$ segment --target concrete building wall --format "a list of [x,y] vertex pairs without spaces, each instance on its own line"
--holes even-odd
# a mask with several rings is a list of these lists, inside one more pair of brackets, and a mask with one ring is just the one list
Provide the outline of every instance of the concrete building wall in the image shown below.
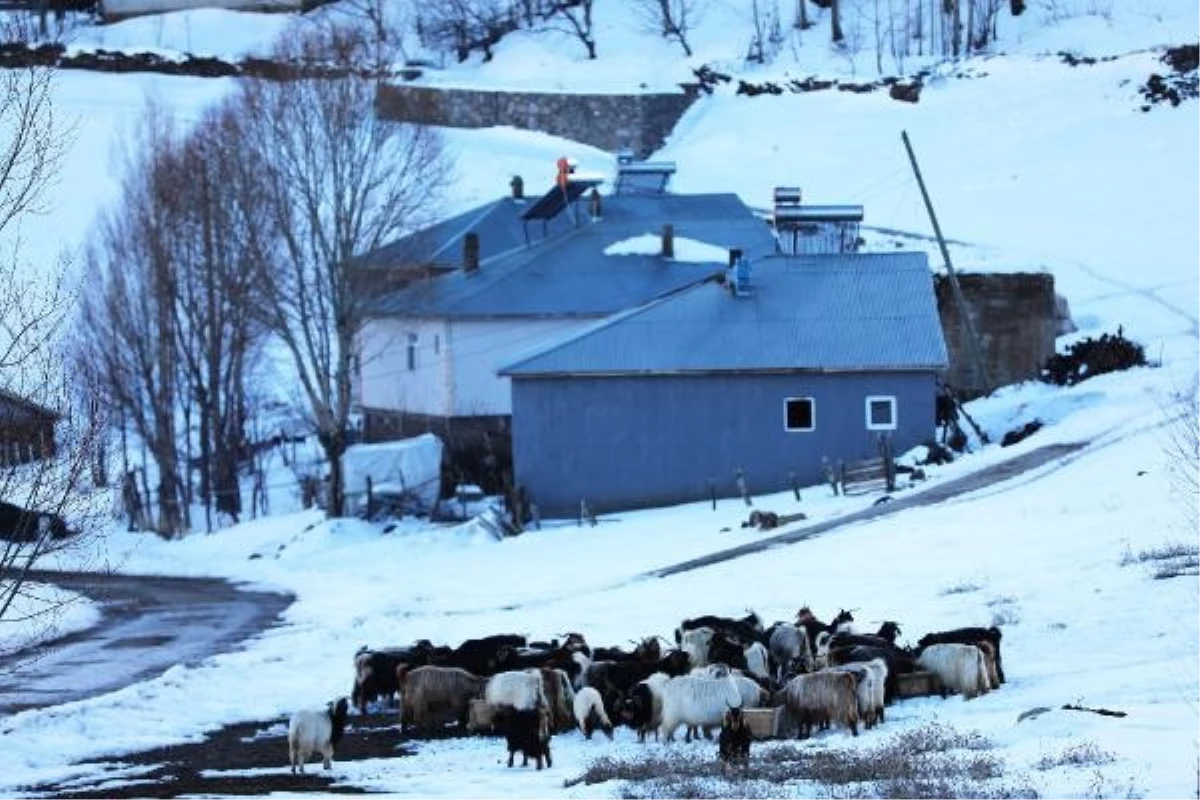
[[[992,388],[1037,379],[1042,364],[1055,352],[1055,339],[1058,324],[1053,276],[1045,273],[987,274],[958,274],[958,280],[978,338],[985,370]],[[969,341],[949,278],[940,274],[935,276],[935,288],[940,316],[950,360],[946,381],[968,399],[984,394],[984,383],[977,370]]]

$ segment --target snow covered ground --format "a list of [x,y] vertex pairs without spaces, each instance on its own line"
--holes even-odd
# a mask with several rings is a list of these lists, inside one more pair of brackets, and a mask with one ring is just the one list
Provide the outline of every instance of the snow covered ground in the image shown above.
[[[622,514],[591,528],[550,521],[541,530],[498,542],[474,524],[440,528],[409,520],[393,530],[295,511],[169,544],[113,526],[86,557],[133,573],[225,576],[298,595],[281,626],[228,653],[105,696],[0,720],[0,794],[19,795],[23,785],[88,772],[73,761],[188,740],[232,721],[268,719],[348,692],[357,647],[404,644],[421,637],[451,645],[472,636],[514,631],[545,639],[571,629],[608,646],[672,631],[681,619],[703,613],[739,615],[751,607],[767,620],[789,619],[805,604],[827,618],[847,607],[868,625],[898,619],[909,643],[929,631],[965,625],[1003,625],[1007,685],[977,700],[923,698],[897,703],[883,726],[854,740],[838,732],[817,737],[812,746],[864,747],[934,721],[979,734],[1043,797],[1180,797],[1200,794],[1200,593],[1195,575],[1156,580],[1153,553],[1181,545],[1195,551],[1194,496],[1175,494],[1173,473],[1198,466],[1169,456],[1177,396],[1195,387],[1200,339],[1200,128],[1196,100],[1143,112],[1138,87],[1163,67],[1153,47],[1196,42],[1200,12],[1191,0],[1099,3],[1036,3],[1017,21],[1002,13],[995,56],[967,62],[927,86],[917,105],[839,91],[751,98],[721,92],[694,105],[657,157],[678,162],[675,191],[735,191],[749,204],[768,206],[774,185],[799,185],[814,203],[863,203],[867,225],[905,231],[904,246],[926,248],[942,264],[899,134],[909,132],[945,234],[965,243],[951,250],[956,269],[1052,272],[1080,330],[1060,343],[1122,330],[1143,346],[1154,366],[1096,378],[1066,389],[1037,384],[1008,387],[968,407],[993,440],[1035,418],[1046,427],[1014,447],[984,446],[953,464],[930,468],[928,486],[1050,442],[1088,442],[1080,453],[986,490],[838,530],[816,539],[663,579],[641,578],[643,572],[766,535],[740,526],[748,509],[733,500]],[[81,239],[94,208],[113,199],[112,141],[135,123],[145,95],[161,97],[185,120],[228,88],[226,80],[63,74],[58,77],[59,108],[82,126],[49,215],[26,222],[23,253],[34,268]],[[556,736],[551,771],[505,769],[502,746],[490,738],[428,742],[412,757],[334,764],[339,782],[399,797],[607,797],[621,794],[614,784],[562,787],[598,755],[631,756],[654,749],[711,756],[711,745],[637,744],[627,729],[613,742]],[[688,65],[675,49],[598,14],[600,60],[589,64],[568,38],[506,42],[492,63],[447,66],[438,81],[462,85],[543,85],[546,79],[587,90],[682,79]],[[502,194],[512,173],[549,184],[559,155],[574,157],[585,170],[612,170],[614,155],[545,135],[504,129],[446,132],[459,166],[449,213]],[[154,20],[134,20],[90,34],[115,45],[236,56],[269,39],[280,22],[234,12],[195,12]],[[697,42],[697,61],[738,67],[744,46],[733,5],[714,0]],[[820,486],[755,500],[755,507],[822,520],[857,509],[871,499],[834,497]],[[827,47],[818,28],[785,53],[777,73],[847,77],[852,65]],[[822,789],[798,779],[763,790],[771,796],[820,797]],[[1088,743],[1111,758],[1075,765],[1060,755]],[[1061,710],[1064,703],[1121,710],[1119,718]],[[1059,51],[1102,57],[1093,65],[1067,66]],[[1052,711],[1020,721],[1022,713],[1044,705]],[[877,233],[870,243],[888,247],[895,236]]]

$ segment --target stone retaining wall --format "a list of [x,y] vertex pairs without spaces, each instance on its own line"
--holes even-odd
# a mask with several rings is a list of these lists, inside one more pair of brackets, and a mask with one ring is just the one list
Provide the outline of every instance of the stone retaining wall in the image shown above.
[[382,118],[405,122],[462,128],[505,126],[538,131],[584,143],[614,153],[624,147],[630,148],[638,158],[645,158],[661,147],[683,114],[700,95],[699,87],[683,86],[679,93],[631,94],[580,94],[489,91],[436,88],[388,83],[380,88],[377,98],[377,111]]

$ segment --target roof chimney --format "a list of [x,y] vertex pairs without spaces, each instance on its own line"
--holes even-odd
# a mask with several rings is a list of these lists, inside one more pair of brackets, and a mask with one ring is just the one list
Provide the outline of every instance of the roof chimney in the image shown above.
[[480,250],[479,235],[475,232],[469,232],[465,234],[463,241],[463,270],[467,273],[472,273],[478,271],[480,259],[479,258]]
[[514,175],[510,181],[511,193],[512,198],[519,200],[524,199],[523,180],[520,175]]
[[749,262],[742,254],[740,250],[731,250],[731,258],[736,251],[737,254],[735,263],[733,265],[733,293],[735,297],[750,297],[753,293],[750,281],[751,266]]
[[731,248],[729,251],[728,261],[729,267],[734,267],[742,255],[742,250],[739,248]]
[[674,238],[673,225],[670,223],[666,223],[662,226],[661,239],[661,257],[674,259]]

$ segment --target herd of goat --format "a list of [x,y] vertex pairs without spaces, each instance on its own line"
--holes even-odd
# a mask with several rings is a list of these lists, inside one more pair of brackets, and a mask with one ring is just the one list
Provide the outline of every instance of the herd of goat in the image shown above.
[[323,710],[296,712],[288,726],[291,769],[300,771],[309,756],[319,752],[327,769],[351,705],[364,714],[373,703],[398,701],[401,731],[428,734],[454,724],[471,733],[504,735],[510,767],[518,752],[526,765],[533,758],[538,769],[551,765],[550,736],[577,728],[589,739],[597,729],[611,738],[615,723],[631,727],[641,743],[650,735],[671,742],[680,727],[686,727],[685,742],[719,729],[719,756],[727,763],[745,763],[750,737],[743,711],[756,708],[782,708],[783,728],[803,738],[836,724],[857,736],[859,725],[869,728],[884,720],[885,707],[900,695],[901,675],[920,675],[933,692],[973,698],[1004,683],[999,628],[970,627],[925,634],[914,648],[898,645],[899,624],[885,621],[874,633],[862,632],[844,609],[829,624],[818,620],[806,606],[793,621],[765,626],[753,611],[741,619],[709,615],[684,620],[674,632],[675,644],[655,635],[643,639],[632,649],[590,646],[579,632],[547,642],[535,642],[513,633],[466,640],[455,649],[420,640],[404,647],[359,650],[354,657],[354,682],[349,704],[341,697]]

